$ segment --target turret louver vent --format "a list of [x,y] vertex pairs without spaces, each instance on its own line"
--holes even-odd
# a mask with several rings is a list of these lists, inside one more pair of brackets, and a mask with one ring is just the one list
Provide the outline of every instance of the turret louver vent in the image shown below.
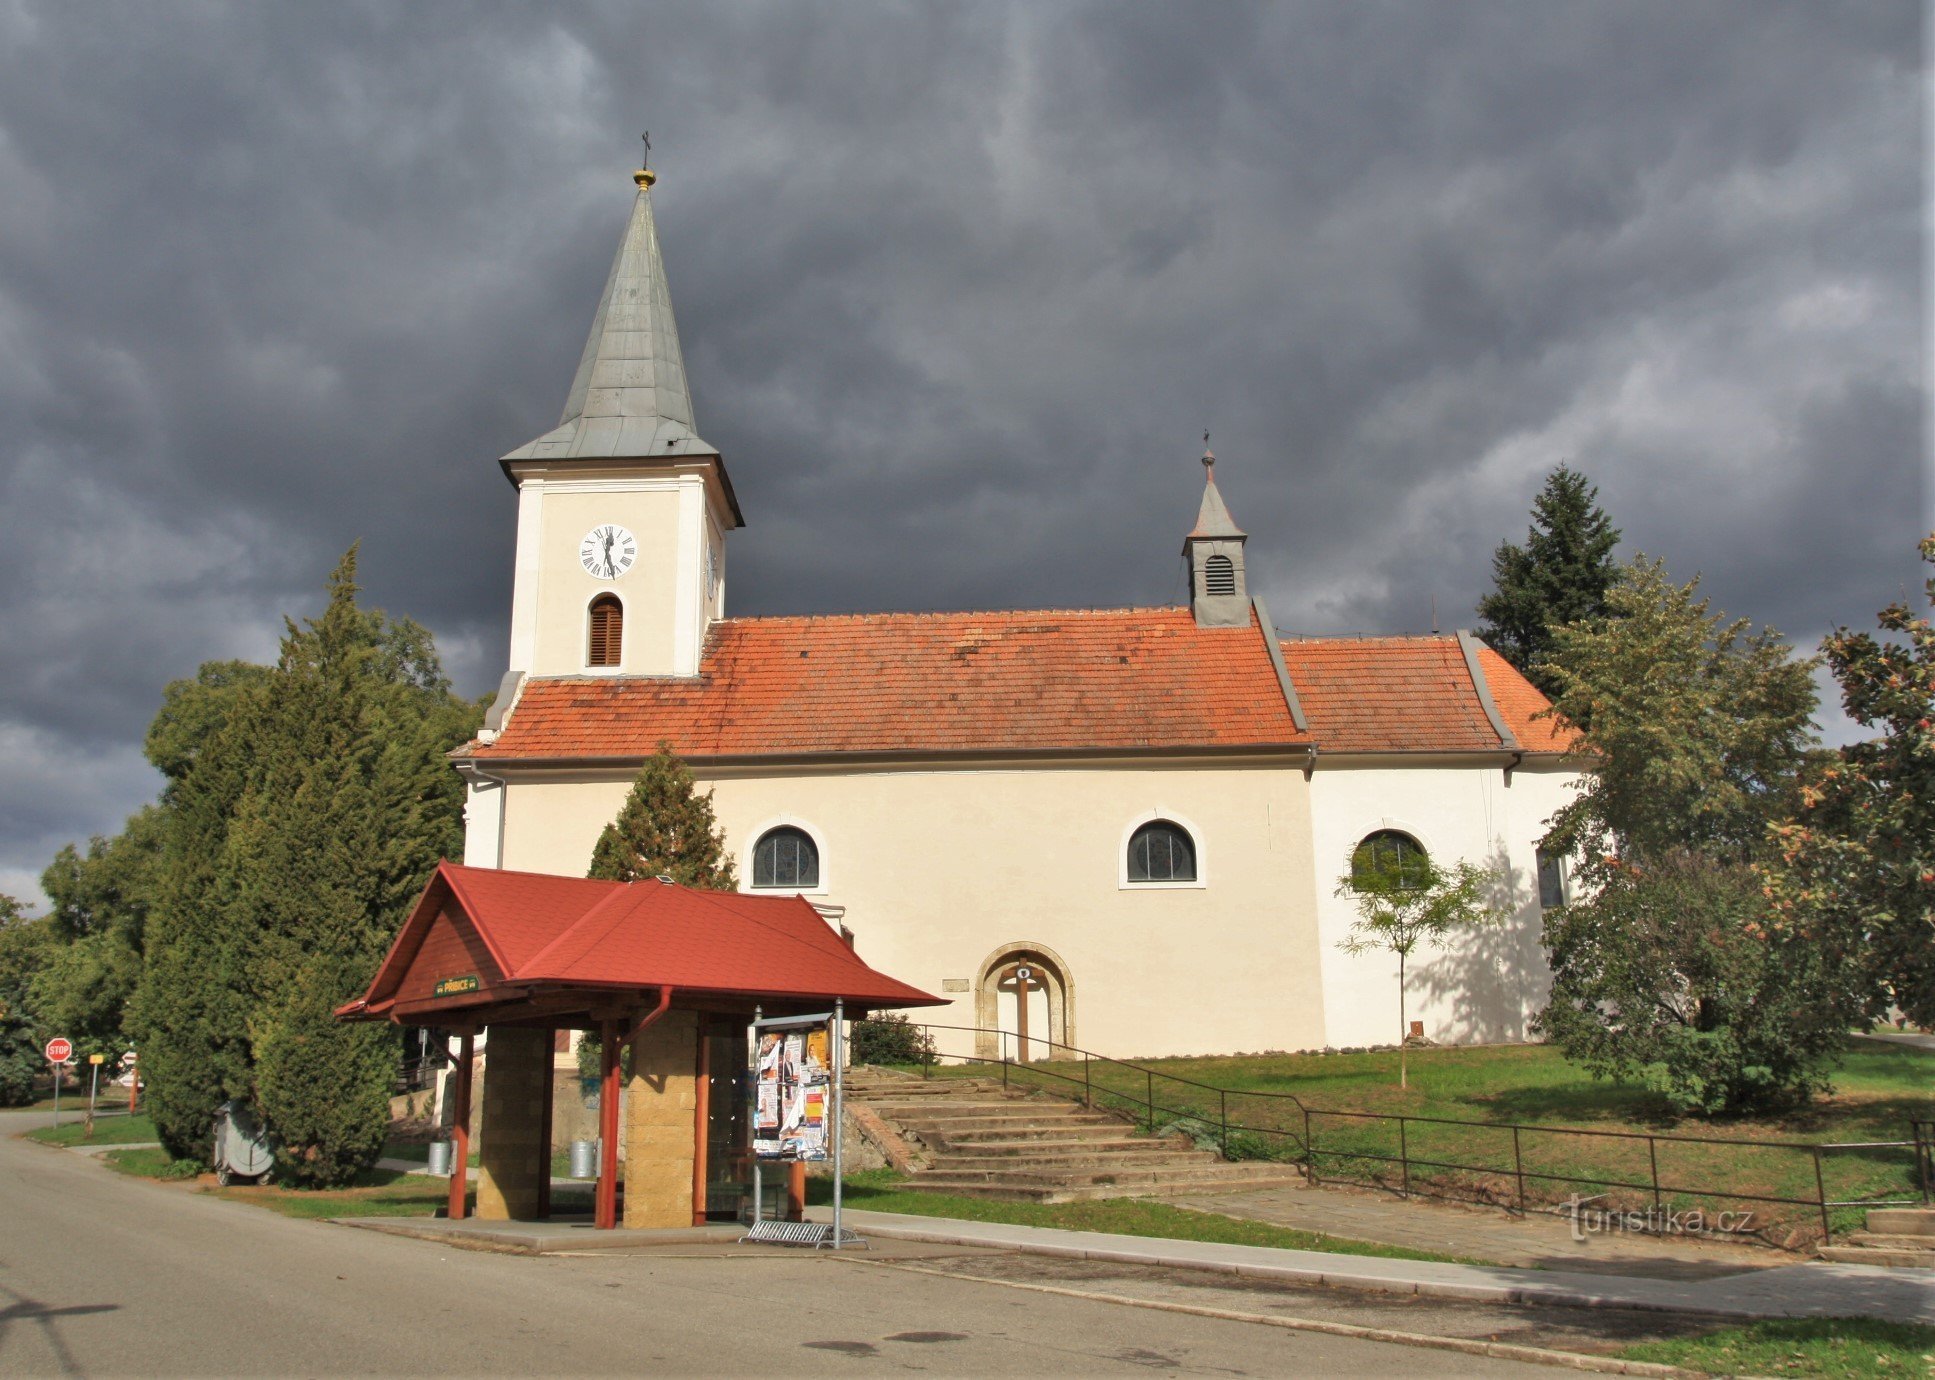
[[1236,591],[1236,580],[1233,564],[1229,557],[1221,555],[1213,555],[1204,562],[1204,591],[1208,596],[1234,595]]

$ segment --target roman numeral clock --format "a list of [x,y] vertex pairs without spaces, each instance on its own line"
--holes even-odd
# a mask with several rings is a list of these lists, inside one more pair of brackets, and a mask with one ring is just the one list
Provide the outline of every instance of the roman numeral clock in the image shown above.
[[580,560],[585,570],[595,578],[607,580],[615,579],[627,572],[634,563],[637,553],[636,539],[626,528],[613,524],[605,524],[592,528],[581,541]]

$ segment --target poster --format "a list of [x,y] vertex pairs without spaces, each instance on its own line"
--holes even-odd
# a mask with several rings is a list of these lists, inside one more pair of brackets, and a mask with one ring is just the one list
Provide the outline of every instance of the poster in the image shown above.
[[830,1030],[825,1024],[804,1027],[760,1030],[756,1044],[754,1150],[760,1159],[790,1161],[822,1161],[830,1157],[830,1111],[833,1104]]

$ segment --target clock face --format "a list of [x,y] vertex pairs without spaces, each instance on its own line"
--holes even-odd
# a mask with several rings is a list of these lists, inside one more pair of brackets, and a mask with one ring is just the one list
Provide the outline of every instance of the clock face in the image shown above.
[[637,553],[636,539],[626,528],[613,524],[602,524],[589,531],[580,544],[580,560],[587,572],[599,579],[614,579],[626,573],[634,563]]

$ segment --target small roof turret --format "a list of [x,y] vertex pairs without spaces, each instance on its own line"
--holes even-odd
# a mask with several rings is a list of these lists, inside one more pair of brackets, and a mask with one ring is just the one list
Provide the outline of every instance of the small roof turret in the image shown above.
[[650,192],[656,177],[643,167],[632,175],[637,189],[631,215],[609,275],[558,427],[502,457],[506,461],[580,459],[717,457],[718,451],[696,434],[692,403],[655,227]]
[[1189,566],[1191,604],[1198,626],[1247,626],[1251,615],[1244,561],[1245,533],[1237,527],[1220,495],[1214,476],[1215,455],[1206,446],[1201,462],[1205,470],[1205,489],[1195,526],[1186,537],[1183,550]]

